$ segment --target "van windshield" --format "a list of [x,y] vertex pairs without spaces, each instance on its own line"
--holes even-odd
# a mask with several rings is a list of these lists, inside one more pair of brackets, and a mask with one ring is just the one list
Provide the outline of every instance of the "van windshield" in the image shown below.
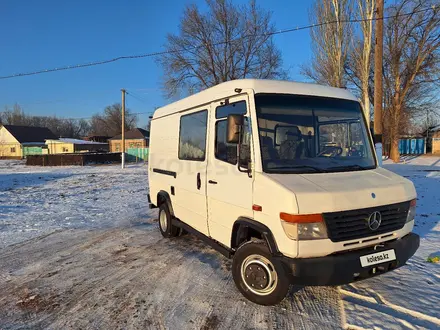
[[311,173],[357,171],[376,168],[376,164],[360,104],[355,101],[313,96],[274,94],[257,94],[255,97],[263,170],[269,173]]

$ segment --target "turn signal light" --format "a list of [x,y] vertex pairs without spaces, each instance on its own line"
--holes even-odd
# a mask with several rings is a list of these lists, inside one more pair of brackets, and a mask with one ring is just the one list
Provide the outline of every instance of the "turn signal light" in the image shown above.
[[410,207],[416,207],[417,201],[418,200],[414,199],[410,201]]
[[280,215],[280,219],[287,222],[294,223],[312,223],[323,222],[323,219],[322,214],[316,214],[298,215],[281,212]]

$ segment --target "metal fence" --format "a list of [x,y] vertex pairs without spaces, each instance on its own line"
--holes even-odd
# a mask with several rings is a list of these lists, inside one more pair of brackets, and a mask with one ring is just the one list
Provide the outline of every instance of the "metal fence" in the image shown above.
[[23,157],[25,158],[30,155],[41,155],[43,152],[43,148],[41,147],[23,147]]
[[407,155],[416,155],[425,154],[426,152],[426,139],[424,138],[414,138],[412,139],[400,139],[399,142],[399,150],[400,154]]
[[127,155],[126,160],[130,162],[145,161],[146,161],[148,160],[148,156],[149,148],[128,148],[126,152]]

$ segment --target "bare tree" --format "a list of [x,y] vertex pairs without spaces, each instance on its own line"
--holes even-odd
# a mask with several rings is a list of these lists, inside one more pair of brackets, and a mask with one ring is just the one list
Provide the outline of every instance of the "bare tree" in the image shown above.
[[[428,7],[434,3],[430,0],[404,0],[399,3],[388,8],[388,16],[394,16],[386,22],[384,45],[384,98],[385,102],[384,113],[384,131],[388,130],[390,145],[390,158],[397,163],[400,158],[398,147],[399,136],[403,128],[409,121],[414,114],[415,109],[422,109],[421,104],[426,103],[427,99],[432,93],[432,85],[439,81],[440,65],[440,7],[434,7],[428,11],[419,11]],[[405,13],[413,13],[408,15]]]
[[[122,133],[122,108],[120,103],[116,103],[106,107],[103,115],[99,114],[94,115],[91,120],[90,127],[90,133],[96,135],[111,136],[111,137]],[[131,113],[130,109],[126,109],[126,113],[125,126],[126,131],[136,128],[137,122],[137,116]]]
[[271,33],[275,30],[271,20],[271,13],[257,7],[255,1],[251,0],[247,5],[235,5],[229,0],[207,0],[208,12],[202,14],[196,5],[186,6],[180,25],[180,35],[168,35],[166,49],[169,53],[161,57],[159,61],[164,70],[164,87],[167,97],[177,96],[180,91],[193,93],[226,81],[243,78],[264,78],[269,79],[286,78],[286,73],[282,68],[281,52],[274,45]]
[[309,15],[312,23],[316,25],[310,32],[313,56],[311,64],[302,68],[302,73],[312,80],[318,83],[335,87],[345,87],[346,83],[344,66],[346,66],[349,49],[352,42],[353,34],[353,25],[347,22],[351,18],[352,10],[352,0],[316,0]]
[[350,51],[349,58],[346,69],[347,76],[351,83],[353,83],[361,97],[363,109],[369,126],[371,119],[371,104],[370,100],[373,88],[372,75],[372,62],[371,62],[373,46],[373,31],[374,21],[373,21],[375,10],[376,0],[356,0],[357,4],[356,18],[360,20],[359,27],[360,35],[355,35],[353,39],[353,44]]
[[16,103],[16,105],[15,103],[11,109],[9,106],[5,106],[4,110],[1,114],[1,122],[5,124],[14,125],[22,125],[27,126],[31,125],[29,116],[26,115],[20,105]]
[[11,108],[6,106],[4,111],[0,113],[0,122],[4,124],[15,125],[39,127],[48,127],[56,136],[63,137],[80,138],[88,134],[89,124],[86,120],[80,120],[60,118],[53,116],[34,116],[26,114],[18,103]]

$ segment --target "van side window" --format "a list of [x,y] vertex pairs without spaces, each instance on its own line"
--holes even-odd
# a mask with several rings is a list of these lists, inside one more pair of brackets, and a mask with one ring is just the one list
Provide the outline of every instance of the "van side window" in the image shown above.
[[246,167],[246,169],[251,161],[251,132],[248,117],[245,117],[244,120],[243,130],[242,134],[240,150],[240,159],[239,157],[240,166]]
[[[227,120],[220,120],[216,122],[215,131],[216,129],[215,142],[215,157],[218,159],[229,163],[235,165],[237,164],[237,144],[231,144],[226,142],[227,124]],[[249,118],[245,117],[240,153],[240,164],[246,167],[251,160],[250,153],[250,128],[248,123],[248,119]]]
[[218,159],[235,165],[237,162],[237,145],[228,143],[226,141],[227,124],[227,120],[221,120],[216,122],[215,131],[216,131],[215,140],[215,157]]
[[229,114],[246,114],[247,110],[246,105],[246,101],[241,101],[233,103],[232,103],[225,105],[216,107],[216,119],[222,118],[226,118]]
[[218,159],[234,165],[237,164],[237,144],[230,144],[226,142],[227,120],[222,118],[226,118],[230,114],[247,114],[246,101],[238,101],[240,102],[231,103],[226,105],[218,106],[216,109],[216,119],[223,119],[216,122],[215,129],[215,157]]
[[181,116],[180,122],[179,143],[179,159],[184,160],[203,161],[205,160],[206,146],[207,118],[207,110],[203,110],[195,113]]

